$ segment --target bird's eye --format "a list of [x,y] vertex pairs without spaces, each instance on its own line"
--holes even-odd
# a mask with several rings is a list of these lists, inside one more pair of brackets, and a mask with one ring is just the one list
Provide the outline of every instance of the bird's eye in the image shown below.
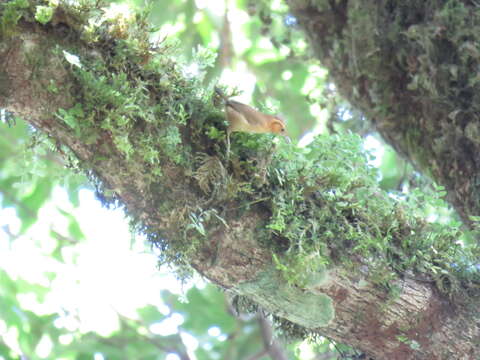
[[282,127],[281,132],[285,132],[285,128],[283,128]]

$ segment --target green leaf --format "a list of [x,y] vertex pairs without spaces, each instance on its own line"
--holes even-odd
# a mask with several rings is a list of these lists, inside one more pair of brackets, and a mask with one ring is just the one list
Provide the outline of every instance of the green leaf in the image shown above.
[[35,19],[39,22],[44,25],[48,23],[52,18],[54,10],[54,8],[50,6],[42,6],[40,5],[36,7]]
[[166,317],[161,313],[159,312],[157,307],[152,305],[148,305],[144,307],[136,310],[142,320],[146,325],[150,325],[154,323],[158,322],[164,319]]
[[18,214],[22,221],[20,233],[24,233],[36,220],[37,215],[39,210],[45,203],[49,198],[53,185],[50,178],[39,179],[31,193],[21,199],[22,205],[18,207]]
[[181,326],[183,328],[199,335],[205,334],[211,326],[218,326],[223,333],[228,333],[234,330],[235,326],[235,322],[231,315],[226,310],[226,303],[224,295],[216,288],[212,286],[208,286],[204,289],[200,290],[194,287],[187,292],[187,302],[183,303],[177,300],[174,306],[175,310],[182,313],[186,321]]

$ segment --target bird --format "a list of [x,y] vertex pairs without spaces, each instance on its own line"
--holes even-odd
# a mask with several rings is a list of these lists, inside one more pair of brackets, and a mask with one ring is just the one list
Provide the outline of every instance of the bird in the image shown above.
[[285,123],[279,116],[267,114],[261,112],[248,105],[230,99],[217,87],[215,87],[215,92],[224,100],[226,109],[226,117],[229,124],[227,130],[227,157],[230,152],[230,133],[235,132],[260,133],[269,133],[278,134],[284,136],[287,142],[291,142],[287,134]]

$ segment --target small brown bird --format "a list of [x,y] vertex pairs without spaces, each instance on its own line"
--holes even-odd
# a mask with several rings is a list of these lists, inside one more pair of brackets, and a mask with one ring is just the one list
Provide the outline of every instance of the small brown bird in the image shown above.
[[263,133],[269,133],[284,135],[288,143],[291,139],[287,136],[285,124],[283,120],[277,116],[262,113],[247,105],[239,102],[228,99],[224,93],[216,86],[215,91],[225,101],[226,111],[226,115],[229,125],[227,129],[227,157],[230,152],[230,134],[234,132]]

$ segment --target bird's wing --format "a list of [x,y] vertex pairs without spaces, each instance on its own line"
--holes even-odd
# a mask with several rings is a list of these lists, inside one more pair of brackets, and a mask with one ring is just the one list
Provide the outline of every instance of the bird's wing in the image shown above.
[[259,126],[263,125],[262,120],[262,119],[259,115],[258,111],[248,105],[238,102],[231,100],[227,100],[229,101],[225,104],[230,107],[234,110],[241,114],[248,123],[253,126]]

